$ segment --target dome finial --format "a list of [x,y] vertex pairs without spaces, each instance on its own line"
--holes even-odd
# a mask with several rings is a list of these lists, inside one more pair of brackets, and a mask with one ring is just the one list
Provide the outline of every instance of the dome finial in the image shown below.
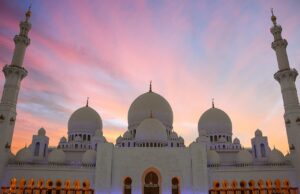
[[89,97],[87,97],[86,107],[88,107],[89,103]]
[[150,80],[149,88],[149,92],[152,92],[152,80]]
[[275,27],[277,25],[276,20],[276,16],[274,15],[273,8],[271,8],[271,12],[272,16],[271,15],[271,20],[273,23]]
[[212,98],[212,108],[215,108],[214,102],[214,98]]
[[30,0],[30,3],[27,11],[25,15],[26,21],[28,21],[31,15],[31,12],[32,0]]

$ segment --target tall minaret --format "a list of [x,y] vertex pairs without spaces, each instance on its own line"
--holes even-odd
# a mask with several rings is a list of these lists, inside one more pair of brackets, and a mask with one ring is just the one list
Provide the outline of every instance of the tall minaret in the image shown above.
[[22,79],[27,75],[27,70],[23,67],[23,63],[25,52],[27,47],[30,43],[30,38],[28,37],[28,33],[31,28],[31,24],[29,20],[31,15],[30,6],[25,15],[25,20],[20,22],[20,33],[14,37],[15,47],[12,60],[10,65],[4,65],[3,72],[5,76],[5,82],[2,96],[0,104],[0,153],[4,149],[10,148],[11,143],[16,119],[16,106],[19,92]]
[[285,112],[284,115],[285,122],[288,140],[289,146],[290,151],[293,156],[293,162],[296,168],[299,175],[298,178],[298,187],[300,187],[300,134],[300,109],[295,81],[298,74],[297,69],[291,69],[289,63],[286,48],[288,44],[286,40],[282,38],[281,34],[282,30],[281,26],[277,24],[276,19],[274,15],[272,9],[272,15],[271,19],[273,23],[273,25],[270,30],[274,37],[274,41],[272,43],[272,47],[276,53],[279,70],[274,74],[274,78],[278,81],[281,87],[281,91],[283,99]]

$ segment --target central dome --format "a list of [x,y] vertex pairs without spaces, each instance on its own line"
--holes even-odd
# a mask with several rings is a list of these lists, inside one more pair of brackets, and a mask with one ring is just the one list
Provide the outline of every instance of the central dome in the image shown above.
[[168,129],[172,129],[173,117],[173,112],[171,107],[167,100],[160,95],[151,91],[148,92],[143,94],[136,98],[132,104],[131,105],[128,112],[128,124],[131,129],[135,128],[144,120],[149,117],[150,112],[152,112],[154,118],[155,118],[162,122]]
[[68,122],[68,132],[87,132],[93,134],[94,134],[96,130],[102,130],[102,122],[101,118],[97,112],[95,110],[88,106],[87,106],[80,108],[73,113],[70,118]]
[[231,121],[229,117],[223,110],[213,107],[204,112],[203,114],[200,118],[199,120],[198,127],[199,135],[202,130],[205,130],[207,135],[212,134],[220,133],[224,134],[232,135],[232,125]]
[[149,141],[162,142],[166,142],[167,140],[167,135],[165,127],[158,119],[148,117],[148,118],[141,122],[142,123],[138,126],[136,136],[136,140],[139,142],[145,142]]

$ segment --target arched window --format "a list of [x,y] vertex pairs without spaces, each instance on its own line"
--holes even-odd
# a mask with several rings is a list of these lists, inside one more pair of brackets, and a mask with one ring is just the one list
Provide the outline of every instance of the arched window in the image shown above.
[[215,134],[214,139],[215,143],[217,140],[217,136]]
[[173,142],[171,142],[171,147],[173,147]]
[[44,147],[43,153],[43,157],[47,156],[46,155],[47,144],[45,144]]
[[40,144],[40,142],[38,142],[35,144],[34,155],[35,156],[39,156]]
[[261,151],[261,155],[262,157],[266,157],[266,153],[265,146],[262,142],[260,145]]
[[97,150],[97,146],[98,144],[96,142],[95,146],[95,150]]
[[88,141],[90,141],[91,137],[92,136],[88,135]]
[[179,182],[178,178],[174,177],[173,179],[172,177],[172,194],[179,194],[179,188],[180,190],[179,186]]
[[144,180],[144,194],[149,194],[147,193],[155,194],[159,194],[159,178],[157,174],[155,172],[151,171],[147,173]]
[[131,189],[132,179],[129,177],[127,177],[124,181],[124,194],[131,194],[131,190],[133,189]]
[[210,141],[213,142],[213,136],[210,136]]
[[254,151],[254,155],[256,159],[257,158],[257,154],[256,145],[254,145],[253,147]]
[[84,134],[83,137],[83,141],[87,140],[86,139],[86,134]]

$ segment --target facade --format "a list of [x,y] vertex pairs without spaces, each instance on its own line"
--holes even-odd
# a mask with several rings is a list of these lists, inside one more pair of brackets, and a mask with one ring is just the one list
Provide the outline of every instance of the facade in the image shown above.
[[199,120],[198,127],[198,136],[192,144],[186,146],[183,138],[177,134],[173,126],[173,113],[172,108],[166,99],[152,90],[151,83],[149,91],[137,97],[131,105],[128,112],[128,128],[126,132],[118,137],[115,144],[107,142],[102,130],[102,120],[100,116],[88,103],[74,112],[68,122],[68,132],[67,137],[62,137],[57,147],[49,147],[49,140],[45,129],[41,128],[33,135],[31,145],[23,148],[13,155],[10,150],[16,115],[16,105],[22,79],[27,75],[26,69],[22,66],[26,48],[31,43],[28,34],[31,28],[30,19],[31,12],[28,10],[24,21],[20,22],[20,33],[14,37],[15,47],[12,63],[4,66],[3,71],[6,79],[0,105],[0,181],[3,193],[19,190],[26,191],[58,191],[74,190],[104,194],[132,193],[137,194],[190,194],[214,192],[219,192],[223,190],[252,191],[287,193],[298,193],[297,189],[300,185],[300,142],[296,140],[300,139],[300,109],[295,82],[298,72],[294,69],[290,68],[286,51],[287,41],[281,37],[282,27],[276,23],[276,17],[272,14],[273,25],[271,29],[274,39],[272,46],[276,53],[279,70],[273,75],[280,85],[284,102],[285,120],[290,152],[285,156],[277,149],[271,149],[268,144],[268,138],[264,136],[261,130],[257,129],[251,141],[252,147],[244,148],[238,138],[232,139],[233,131],[230,117],[222,110],[214,106],[203,113]]

